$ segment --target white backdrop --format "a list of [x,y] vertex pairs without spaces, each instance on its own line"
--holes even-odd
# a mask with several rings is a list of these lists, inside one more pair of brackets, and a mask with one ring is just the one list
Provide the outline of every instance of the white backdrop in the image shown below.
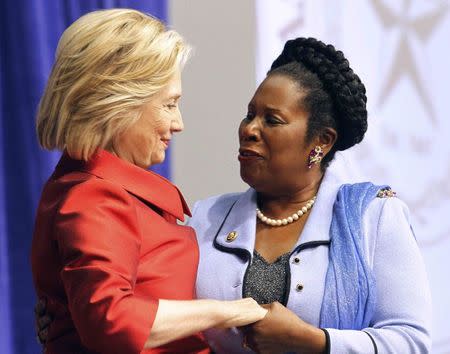
[[369,130],[363,143],[343,154],[337,162],[340,168],[356,180],[368,178],[376,183],[391,185],[408,205],[411,211],[413,226],[426,263],[433,295],[433,353],[450,353],[450,285],[448,273],[450,262],[450,92],[450,9],[448,1],[416,0],[389,1],[383,0],[256,0],[257,45],[256,56],[256,76],[258,83],[263,79],[272,61],[280,53],[285,40],[301,36],[312,36],[334,45],[343,51],[366,86],[368,92]]

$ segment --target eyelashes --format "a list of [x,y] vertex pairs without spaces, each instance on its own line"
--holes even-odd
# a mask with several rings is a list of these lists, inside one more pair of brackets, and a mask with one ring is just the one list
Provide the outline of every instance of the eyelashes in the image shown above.
[[[265,115],[264,118],[263,117],[265,124],[272,125],[278,125],[285,124],[285,122],[274,116],[269,114]],[[250,121],[254,119],[255,117],[256,116],[252,113],[247,113],[247,114],[244,118],[245,121]]]

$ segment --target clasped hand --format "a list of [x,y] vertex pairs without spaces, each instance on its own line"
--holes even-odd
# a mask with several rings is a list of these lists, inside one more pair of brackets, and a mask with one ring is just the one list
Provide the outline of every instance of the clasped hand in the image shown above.
[[246,326],[240,328],[244,334],[245,344],[251,349],[260,354],[282,354],[291,352],[298,353],[324,353],[326,344],[325,333],[320,329],[313,326],[303,321],[294,313],[278,302],[273,303],[262,306],[268,310],[267,315],[261,320],[253,324]]

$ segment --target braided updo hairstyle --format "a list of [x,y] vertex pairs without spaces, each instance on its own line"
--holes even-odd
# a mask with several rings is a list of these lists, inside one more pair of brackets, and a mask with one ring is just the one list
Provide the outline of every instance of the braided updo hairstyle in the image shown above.
[[305,94],[301,103],[309,114],[306,138],[307,144],[325,128],[329,127],[335,129],[338,135],[336,142],[331,150],[324,158],[321,166],[325,168],[333,158],[336,150],[344,150],[358,143],[362,140],[367,129],[366,90],[360,79],[349,66],[349,62],[341,51],[314,38],[299,38],[287,41],[282,52],[272,65],[268,75],[278,74],[287,76],[293,80]]

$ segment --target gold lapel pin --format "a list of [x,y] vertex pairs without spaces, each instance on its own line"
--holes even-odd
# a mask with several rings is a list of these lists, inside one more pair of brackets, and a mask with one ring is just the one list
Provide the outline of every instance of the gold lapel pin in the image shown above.
[[236,231],[232,231],[227,235],[226,240],[228,242],[232,242],[236,239],[238,234],[237,233]]

